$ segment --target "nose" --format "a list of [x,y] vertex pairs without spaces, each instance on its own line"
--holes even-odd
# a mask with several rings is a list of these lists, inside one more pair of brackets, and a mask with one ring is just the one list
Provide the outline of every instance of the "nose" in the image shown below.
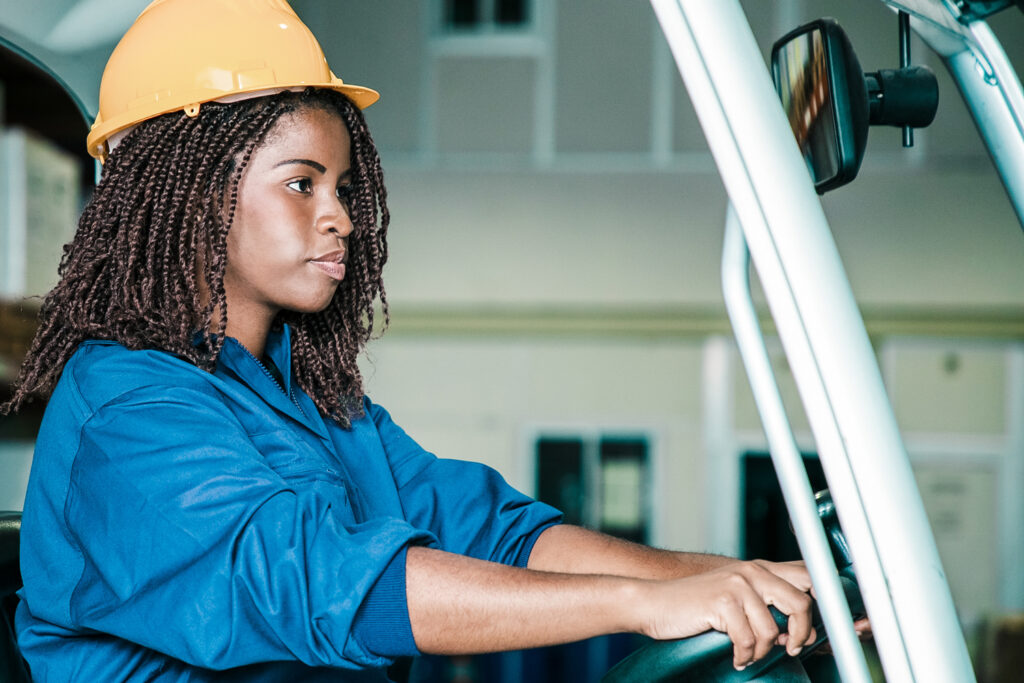
[[338,201],[337,197],[331,197],[320,202],[318,208],[318,214],[316,224],[317,231],[324,234],[334,233],[338,238],[344,238],[351,234],[354,228],[346,206]]

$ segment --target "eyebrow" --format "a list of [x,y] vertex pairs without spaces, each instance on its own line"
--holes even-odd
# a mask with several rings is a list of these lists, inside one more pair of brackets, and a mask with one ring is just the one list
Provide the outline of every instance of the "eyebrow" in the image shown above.
[[[322,174],[326,172],[326,167],[315,161],[307,159],[288,159],[275,164],[274,168],[290,164],[298,164],[307,165],[313,168]],[[350,179],[353,173],[351,167],[341,175],[341,179]]]
[[321,173],[325,173],[327,169],[325,166],[315,161],[307,159],[288,159],[275,164],[274,168],[289,164],[301,164],[310,166]]

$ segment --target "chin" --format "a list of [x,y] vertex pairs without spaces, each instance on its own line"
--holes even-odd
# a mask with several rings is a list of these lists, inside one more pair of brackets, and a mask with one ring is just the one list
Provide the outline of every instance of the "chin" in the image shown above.
[[303,295],[295,296],[284,308],[291,311],[302,314],[313,314],[322,312],[330,306],[339,288],[335,285],[328,288],[318,287],[307,290]]
[[288,309],[296,313],[305,314],[314,314],[319,313],[325,310],[330,306],[332,299],[329,299],[325,301],[313,303],[309,303],[288,307]]

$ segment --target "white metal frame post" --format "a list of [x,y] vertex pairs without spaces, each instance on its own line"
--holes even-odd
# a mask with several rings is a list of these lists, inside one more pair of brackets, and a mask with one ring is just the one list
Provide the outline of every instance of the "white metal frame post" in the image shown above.
[[820,203],[781,108],[765,64],[738,0],[652,0],[748,243],[817,442],[820,458],[847,537],[888,680],[961,683],[975,679],[937,550],[876,361]]
[[[975,38],[974,49],[965,49],[950,55],[940,54],[961,91],[1004,184],[1019,221],[1024,225],[1024,98],[1021,94],[1021,85],[998,41],[984,22],[975,22],[971,27],[971,32]],[[985,62],[992,70],[985,76]],[[925,40],[932,44],[925,30]]]
[[1024,92],[1020,81],[999,42],[986,21],[965,17],[955,3],[936,0],[880,0],[894,10],[902,10],[911,14],[913,30],[941,57],[960,90],[997,169],[1019,220],[1024,228]]
[[734,209],[730,204],[727,214],[722,261],[722,284],[726,306],[767,438],[773,462],[801,551],[815,586],[818,604],[838,666],[846,682],[871,683],[867,665],[853,629],[852,618],[816,507],[813,492],[784,409],[751,295],[749,271],[750,255]]

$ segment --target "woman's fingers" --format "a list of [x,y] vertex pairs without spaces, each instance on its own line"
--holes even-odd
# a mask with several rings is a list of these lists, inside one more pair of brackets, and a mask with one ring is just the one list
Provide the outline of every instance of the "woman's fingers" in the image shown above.
[[859,640],[871,640],[873,636],[869,619],[865,617],[866,618],[859,619],[854,622],[854,628]]
[[[802,588],[810,583],[803,566],[787,566],[777,571],[772,563],[756,562],[733,567],[734,574],[727,586],[742,603],[744,607],[742,614],[729,615],[743,623],[727,630],[734,643],[734,664],[738,667],[743,667],[765,656],[783,638],[778,625],[769,610],[770,604],[788,617],[784,641],[790,655],[799,654],[805,644],[812,643],[815,635],[810,613],[811,599]],[[748,628],[752,638],[738,641],[733,633],[747,633]]]
[[812,601],[807,592],[810,586],[809,576],[802,564],[792,564],[780,565],[758,561],[751,564],[751,571],[756,582],[755,590],[766,604],[774,606],[788,617],[785,643],[790,654],[798,654],[803,647],[813,642],[815,635],[811,618],[811,609]]
[[738,670],[742,670],[754,660],[757,647],[757,637],[749,621],[742,601],[725,600],[721,612],[721,630],[725,632],[733,643],[734,653],[734,667]]
[[[788,637],[786,642],[780,644],[787,647],[787,652],[792,656],[797,656],[802,651],[804,647],[813,644],[817,639],[817,633],[812,623],[808,635],[802,642],[798,639],[789,639]],[[793,617],[791,614],[789,622],[789,628],[791,633],[793,628]]]
[[756,643],[752,658],[744,664],[748,664],[752,661],[764,657],[775,645],[780,633],[779,628],[764,601],[755,595],[755,598],[747,604],[746,616],[756,637]]
[[803,561],[793,561],[777,563],[763,560],[755,560],[751,563],[762,568],[784,580],[798,589],[802,592],[813,594],[813,586],[809,574]]

